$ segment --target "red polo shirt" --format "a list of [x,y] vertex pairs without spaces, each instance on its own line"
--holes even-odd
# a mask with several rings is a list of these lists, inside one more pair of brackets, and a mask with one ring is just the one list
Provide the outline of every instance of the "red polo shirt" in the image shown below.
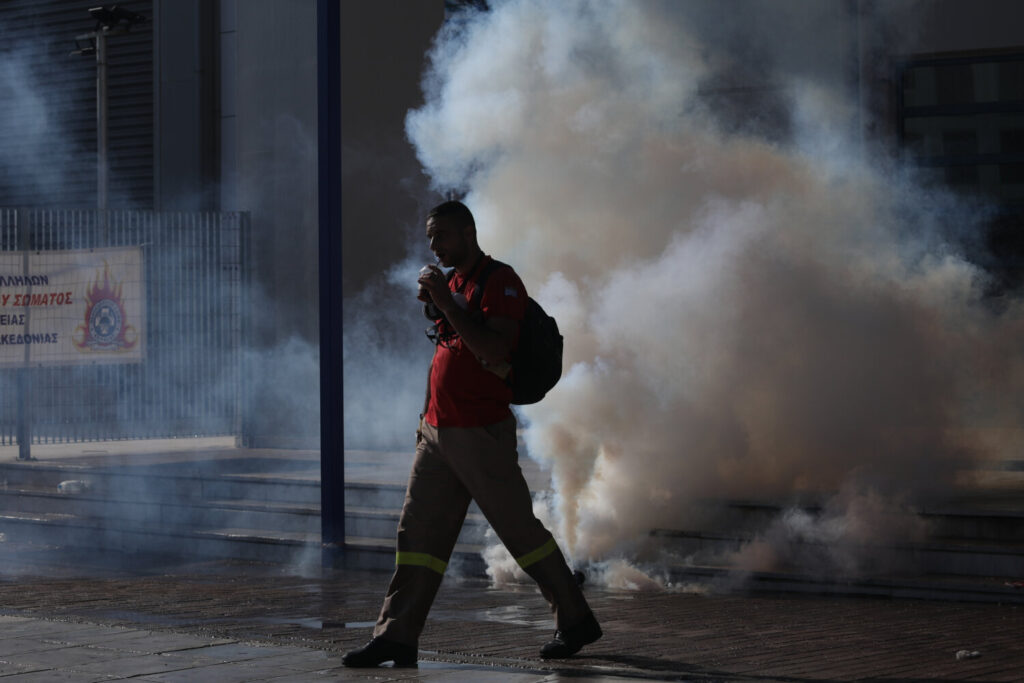
[[[513,392],[503,379],[485,368],[459,337],[447,348],[441,344],[436,348],[430,374],[429,404],[424,418],[429,424],[439,427],[470,427],[483,426],[499,422],[511,415],[510,404]],[[521,321],[525,313],[527,294],[523,283],[511,267],[503,266],[492,272],[487,279],[480,305],[484,318],[498,317]],[[465,277],[457,273],[448,281],[452,292],[462,292],[467,302],[473,301],[479,275],[492,257],[484,256],[471,273]],[[476,308],[472,303],[468,303],[472,310]]]

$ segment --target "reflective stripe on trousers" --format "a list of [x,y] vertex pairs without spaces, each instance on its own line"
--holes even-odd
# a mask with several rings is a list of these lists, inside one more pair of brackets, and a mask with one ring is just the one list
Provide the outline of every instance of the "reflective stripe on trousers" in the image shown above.
[[517,558],[516,561],[521,568],[525,570],[532,565],[542,560],[550,555],[558,549],[555,539],[552,536],[545,544],[526,554]]
[[425,567],[442,575],[446,572],[447,562],[426,553],[409,552],[397,551],[395,566],[404,565]]

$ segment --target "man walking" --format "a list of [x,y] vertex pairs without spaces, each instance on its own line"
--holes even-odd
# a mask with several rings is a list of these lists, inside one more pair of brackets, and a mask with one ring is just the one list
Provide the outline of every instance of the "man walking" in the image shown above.
[[[492,528],[525,572],[535,580],[553,612],[557,629],[553,640],[540,649],[542,658],[566,658],[603,635],[599,626],[552,535],[533,514],[531,496],[517,460],[515,419],[509,407],[513,392],[506,381],[527,301],[526,288],[510,266],[488,267],[492,259],[478,245],[474,217],[463,203],[451,200],[434,208],[428,215],[425,231],[432,251],[443,266],[455,269],[450,279],[434,265],[421,272],[419,298],[433,306],[440,321],[436,348],[429,375],[426,407],[417,434],[417,449],[397,533],[396,569],[388,588],[370,643],[343,656],[345,666],[370,667],[392,660],[397,667],[416,664],[418,640],[472,499],[476,501]],[[490,273],[481,291],[476,291],[485,267]]]

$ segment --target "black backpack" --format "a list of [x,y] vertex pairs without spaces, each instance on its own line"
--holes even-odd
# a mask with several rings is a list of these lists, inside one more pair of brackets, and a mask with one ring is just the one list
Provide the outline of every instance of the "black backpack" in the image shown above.
[[513,368],[510,378],[513,391],[512,403],[519,405],[533,404],[540,401],[555,385],[559,380],[562,372],[563,342],[556,320],[545,312],[541,306],[531,297],[528,301],[524,317],[521,323],[519,342],[511,360]]
[[[513,390],[512,404],[525,405],[539,402],[558,381],[562,373],[563,339],[555,319],[547,314],[531,296],[527,302],[525,314],[520,326],[518,345],[511,358],[512,371],[506,381]],[[487,280],[492,272],[508,265],[492,259],[482,270],[476,281],[472,302],[478,311]],[[428,317],[434,317],[428,312]]]

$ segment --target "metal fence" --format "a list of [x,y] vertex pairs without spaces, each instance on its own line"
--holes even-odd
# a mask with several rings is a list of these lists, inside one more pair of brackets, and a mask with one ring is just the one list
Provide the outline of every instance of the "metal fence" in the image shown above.
[[248,225],[247,213],[165,213],[146,211],[94,210],[0,209],[0,251],[74,250],[105,247],[142,246],[147,318],[146,358],[140,363],[0,368],[0,445],[12,445],[18,441],[19,419],[27,420],[32,443],[42,443],[189,436],[239,435],[242,427],[242,334]]

